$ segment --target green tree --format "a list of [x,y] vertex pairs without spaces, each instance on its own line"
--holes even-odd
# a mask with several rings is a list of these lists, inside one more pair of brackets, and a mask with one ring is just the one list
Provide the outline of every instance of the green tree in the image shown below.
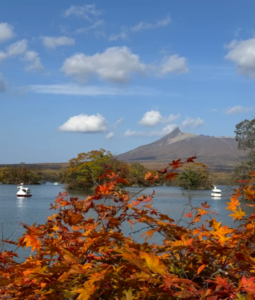
[[65,171],[62,176],[63,182],[67,184],[70,189],[81,189],[88,190],[102,183],[100,177],[106,170],[110,168],[115,171],[120,166],[117,160],[113,156],[110,152],[103,149],[92,151],[86,153],[80,153],[77,157],[70,160],[69,163],[69,167]]
[[244,150],[249,151],[247,155],[247,159],[238,164],[234,171],[234,175],[233,176],[234,180],[238,182],[242,187],[245,187],[247,180],[249,180],[249,172],[251,171],[255,171],[255,118],[251,120],[249,120],[245,119],[245,120],[237,124],[236,127],[235,134],[236,132],[236,137],[235,137],[238,142],[238,147],[240,150]]
[[211,176],[207,166],[205,164],[199,163],[191,163],[186,165],[185,165],[182,170],[176,181],[177,185],[185,189],[210,189],[212,186],[211,180]]
[[39,184],[39,183],[41,179],[39,171],[26,168],[23,164],[18,167],[6,167],[0,168],[0,182],[4,183],[5,184],[17,184],[23,182],[21,183],[30,184]]
[[251,150],[251,151],[255,149],[255,118],[251,120],[249,120],[245,119],[245,120],[241,122],[236,125],[236,129],[235,131],[236,137],[235,137],[238,142],[238,148],[241,150]]

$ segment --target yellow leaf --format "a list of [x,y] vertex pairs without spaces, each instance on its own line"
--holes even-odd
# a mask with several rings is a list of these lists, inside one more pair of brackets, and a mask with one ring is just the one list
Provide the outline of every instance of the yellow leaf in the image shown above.
[[162,274],[166,274],[166,270],[165,272],[166,266],[163,264],[162,264],[157,256],[153,254],[149,254],[144,252],[140,252],[140,257],[144,259],[145,259],[146,265],[152,272]]
[[55,224],[54,227],[52,229],[55,231],[59,230],[59,226],[58,228]]
[[89,281],[88,281],[84,283],[84,288],[79,289],[72,292],[78,293],[80,294],[78,298],[76,299],[81,300],[87,300],[92,298],[90,297],[96,290],[96,288],[94,284],[93,284]]
[[244,211],[243,212],[239,206],[239,211],[235,210],[234,212],[235,213],[228,216],[231,216],[235,219],[240,220],[246,215]]
[[130,287],[128,291],[125,290],[124,293],[125,296],[122,297],[121,300],[133,300],[134,298],[132,294],[132,290]]

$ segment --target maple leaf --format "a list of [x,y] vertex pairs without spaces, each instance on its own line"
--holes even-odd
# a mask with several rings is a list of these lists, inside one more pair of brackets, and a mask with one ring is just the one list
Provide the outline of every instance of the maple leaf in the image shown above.
[[41,247],[41,242],[37,239],[36,235],[30,234],[32,235],[27,234],[26,236],[25,234],[24,242],[26,242],[26,247],[32,247],[32,251],[36,250],[38,251]]
[[207,205],[207,200],[206,202],[201,204],[202,207],[205,208],[210,208],[210,205]]
[[107,184],[99,185],[97,188],[97,192],[101,193],[101,195],[106,196],[106,197],[110,195],[111,194],[112,194],[114,188],[114,184],[112,183]]
[[185,161],[188,163],[193,163],[194,162],[194,158],[195,159],[198,157],[194,156],[189,158]]
[[180,168],[183,164],[184,163],[180,161],[182,160],[180,159],[176,160],[173,160],[169,165],[173,168],[171,169],[176,169]]
[[145,174],[144,179],[148,181],[155,179],[154,178],[154,174],[151,172],[149,172]]
[[241,220],[246,214],[245,212],[241,210],[240,206],[238,211],[236,210],[232,211],[235,213],[228,216],[232,216],[234,219]]
[[80,294],[78,298],[76,299],[81,300],[88,300],[92,297],[90,297],[96,290],[96,288],[94,284],[93,285],[93,280],[92,282],[88,281],[84,283],[84,288],[79,289],[72,291]]
[[146,265],[152,272],[162,274],[166,274],[166,266],[162,264],[157,256],[153,254],[149,254],[145,252],[140,252],[140,257],[144,259],[145,259]]
[[250,185],[247,189],[243,189],[244,192],[248,200],[253,200],[255,197],[255,190],[252,190]]
[[128,291],[125,290],[123,293],[125,295],[120,299],[123,300],[131,300],[135,299],[132,294],[132,290],[130,287]]
[[239,283],[239,284],[242,290],[248,293],[250,293],[254,294],[255,292],[255,277],[253,277],[246,279],[245,275],[244,274]]
[[216,276],[215,281],[217,285],[216,289],[223,288],[229,289],[232,285],[233,284],[229,284],[227,279],[225,278],[217,277]]
[[177,177],[178,175],[179,174],[174,172],[170,172],[166,175],[165,179],[167,180],[171,180]]
[[158,173],[163,174],[167,173],[167,169],[169,168],[162,168],[162,169],[158,171]]
[[184,214],[184,216],[188,218],[192,217],[192,212],[190,210],[189,214]]
[[198,276],[202,271],[202,270],[208,265],[204,264],[202,265],[198,268],[197,272]]
[[226,209],[233,211],[235,211],[238,205],[239,207],[240,203],[236,197],[232,197],[231,200],[231,202],[227,202],[228,206]]
[[151,239],[154,233],[157,232],[157,228],[156,230],[154,229],[152,229],[142,234],[140,237],[146,236],[146,235]]
[[133,206],[136,206],[140,204],[141,203],[137,200],[135,201],[133,200],[132,202]]

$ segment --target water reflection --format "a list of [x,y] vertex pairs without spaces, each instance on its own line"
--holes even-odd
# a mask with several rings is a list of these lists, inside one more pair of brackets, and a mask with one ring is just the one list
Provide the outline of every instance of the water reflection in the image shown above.
[[17,207],[22,208],[24,207],[24,203],[25,197],[17,197]]
[[221,197],[217,197],[215,196],[214,195],[213,200],[221,200]]

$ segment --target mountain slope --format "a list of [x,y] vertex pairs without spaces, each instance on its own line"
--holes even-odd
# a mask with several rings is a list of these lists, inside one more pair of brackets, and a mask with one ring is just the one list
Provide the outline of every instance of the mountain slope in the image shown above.
[[224,171],[233,169],[240,160],[245,158],[245,153],[238,150],[238,145],[235,139],[231,137],[217,137],[200,135],[198,136],[194,134],[181,132],[179,128],[176,129],[162,138],[150,144],[142,146],[128,152],[118,155],[117,158],[124,161],[132,162],[136,161],[141,163],[151,161],[164,162],[168,162],[174,159],[180,158],[185,159],[196,154],[197,160],[206,164],[214,170],[220,170]]

